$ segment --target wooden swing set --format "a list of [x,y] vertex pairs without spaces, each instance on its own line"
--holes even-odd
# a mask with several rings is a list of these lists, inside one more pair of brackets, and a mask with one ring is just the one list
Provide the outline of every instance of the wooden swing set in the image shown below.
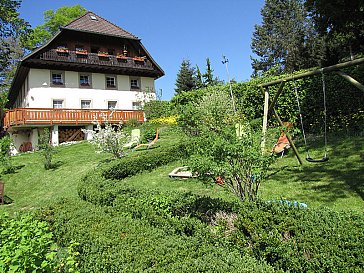
[[[265,136],[267,129],[268,120],[269,116],[273,114],[281,127],[285,127],[276,110],[275,107],[279,97],[283,93],[283,88],[286,82],[293,81],[298,105],[302,130],[306,148],[306,160],[309,162],[324,162],[328,161],[327,150],[326,151],[327,141],[326,118],[326,96],[324,75],[325,73],[334,72],[340,76],[360,90],[364,92],[364,85],[342,71],[341,69],[357,65],[364,63],[364,58],[360,58],[358,59],[326,67],[309,71],[300,74],[257,85],[261,89],[264,95],[264,103],[263,126],[263,133],[262,150],[265,150]],[[321,159],[313,159],[310,157],[303,126],[302,116],[296,87],[294,81],[300,79],[312,76],[322,74],[322,81],[324,101],[324,118],[325,130],[324,134],[325,140],[325,156]],[[298,152],[298,151],[291,138],[289,132],[285,132],[290,146],[295,154],[295,155],[302,166],[303,162]],[[269,87],[274,86],[279,84],[278,90],[272,101],[269,96]]]

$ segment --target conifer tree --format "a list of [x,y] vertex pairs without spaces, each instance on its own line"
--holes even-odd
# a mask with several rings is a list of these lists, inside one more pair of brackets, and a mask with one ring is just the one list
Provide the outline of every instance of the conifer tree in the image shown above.
[[196,83],[195,68],[191,66],[190,61],[185,59],[186,60],[183,60],[178,73],[175,85],[176,85],[175,92],[177,94],[179,94],[183,92],[189,91],[193,89],[196,89]]
[[278,73],[283,71],[289,72],[318,65],[322,57],[322,53],[320,49],[321,42],[313,28],[313,22],[308,16],[302,0],[266,0],[264,7],[261,11],[262,19],[262,25],[256,25],[253,35],[251,47],[253,52],[258,58],[252,58],[252,64],[255,74],[266,71],[275,66],[278,66]]

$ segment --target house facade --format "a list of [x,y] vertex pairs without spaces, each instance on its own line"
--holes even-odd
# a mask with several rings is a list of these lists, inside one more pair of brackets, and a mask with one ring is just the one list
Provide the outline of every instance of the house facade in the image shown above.
[[110,123],[118,123],[133,119],[144,121],[144,113],[139,110],[142,103],[155,98],[155,90],[154,81],[165,74],[142,44],[139,38],[93,13],[89,12],[65,26],[46,44],[28,55],[20,62],[9,93],[7,108],[11,110],[5,112],[4,122],[4,128],[12,137],[18,151],[30,150],[37,145],[39,135],[45,127],[51,128],[52,136],[52,142],[55,146],[62,142],[88,138],[81,132],[82,128],[91,129],[94,121],[104,121],[106,116]]

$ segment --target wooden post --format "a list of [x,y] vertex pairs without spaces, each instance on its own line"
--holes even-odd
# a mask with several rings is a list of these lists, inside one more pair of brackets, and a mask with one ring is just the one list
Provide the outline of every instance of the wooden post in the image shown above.
[[269,97],[269,95],[268,88],[264,89],[262,86],[262,90],[264,93],[264,108],[263,121],[263,125],[262,132],[263,136],[261,144],[262,154],[264,153],[265,149],[266,136],[268,117]]
[[364,92],[364,85],[363,85],[359,82],[350,76],[345,73],[341,71],[336,71],[335,73],[339,75],[350,83],[352,84],[359,89]]
[[269,117],[272,112],[273,108],[275,105],[278,99],[280,94],[282,93],[283,89],[284,86],[286,81],[282,81],[280,84],[279,88],[272,102],[270,103],[268,111],[268,115]]

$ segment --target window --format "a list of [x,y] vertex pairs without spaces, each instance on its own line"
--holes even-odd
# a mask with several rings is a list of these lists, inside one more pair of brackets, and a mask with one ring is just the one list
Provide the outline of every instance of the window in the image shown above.
[[81,100],[81,109],[90,109],[91,107],[91,100]]
[[135,110],[140,110],[142,105],[141,106],[141,102],[132,102],[132,109]]
[[56,99],[58,100],[53,100],[53,108],[63,108],[63,100],[60,100]]
[[115,109],[116,109],[117,101],[108,101],[108,109],[112,109],[110,110]]
[[51,74],[51,86],[64,86],[64,72],[56,71],[52,71]]
[[108,75],[107,77],[106,75],[106,88],[111,89],[116,89],[116,76],[112,76]]
[[140,79],[138,78],[131,78],[130,81],[130,86],[131,90],[139,90],[140,88]]
[[79,74],[79,83],[80,87],[91,87],[91,75],[89,74]]

